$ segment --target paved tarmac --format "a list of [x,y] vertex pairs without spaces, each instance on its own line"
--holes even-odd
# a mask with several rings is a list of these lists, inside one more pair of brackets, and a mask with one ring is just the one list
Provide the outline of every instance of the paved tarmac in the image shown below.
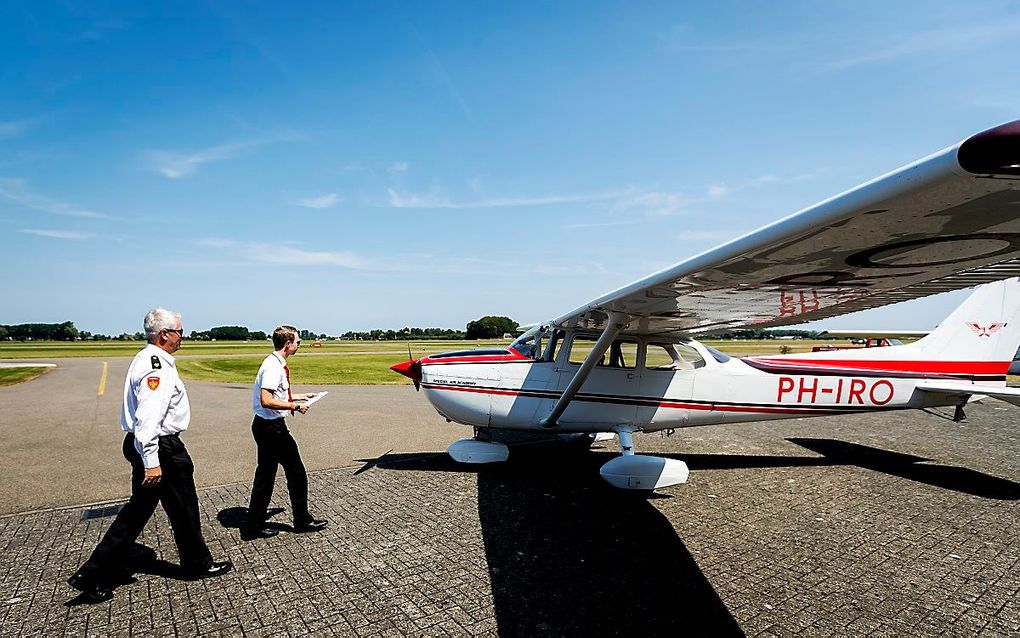
[[[303,635],[480,635],[529,636],[660,635],[1017,635],[1020,631],[1020,435],[1017,408],[991,401],[969,407],[965,425],[920,412],[831,417],[692,429],[671,436],[636,436],[638,450],[686,459],[692,470],[690,481],[651,498],[610,489],[597,475],[598,467],[615,455],[612,447],[583,452],[552,446],[515,449],[506,465],[457,466],[441,450],[468,430],[445,424],[410,387],[333,388],[316,416],[294,428],[306,458],[318,458],[310,479],[315,510],[332,521],[323,533],[289,534],[287,511],[273,518],[285,532],[273,539],[242,542],[236,528],[246,504],[251,467],[245,404],[235,408],[241,388],[190,383],[196,423],[185,437],[206,487],[199,494],[207,539],[215,556],[233,559],[236,571],[216,580],[180,581],[168,522],[160,509],[141,537],[134,553],[135,581],[118,587],[113,602],[80,606],[63,580],[91,552],[112,518],[83,521],[81,505],[0,516],[0,631],[3,635],[104,634]],[[69,393],[8,419],[34,383],[71,386],[75,372],[63,367],[0,394],[3,441],[20,436],[0,457],[5,507],[37,510],[42,502],[82,503],[125,494],[127,464],[119,456],[119,434],[105,399]],[[38,471],[11,463],[54,458],[22,430],[36,431],[42,413],[54,434],[59,460]],[[10,496],[9,476],[36,497]],[[273,506],[288,507],[281,476]],[[98,382],[97,361],[85,361],[82,370]],[[70,453],[73,441],[88,441],[87,453]],[[90,422],[71,417],[92,406]],[[33,488],[29,476],[52,478]]]
[[[123,435],[119,425],[124,379],[131,358],[108,358],[104,394],[98,395],[104,359],[50,359],[59,366],[29,383],[0,388],[0,470],[0,514],[27,510],[121,498],[129,493],[129,467],[119,451]],[[331,393],[311,408],[307,414],[287,418],[309,470],[350,466],[356,458],[375,456],[391,450],[398,452],[444,448],[450,443],[471,433],[471,429],[446,423],[411,386],[325,386],[303,385],[295,378],[295,392],[327,390]],[[255,465],[255,447],[251,434],[251,385],[191,382],[187,384],[193,419],[183,438],[196,464],[196,482],[201,487],[251,480]]]

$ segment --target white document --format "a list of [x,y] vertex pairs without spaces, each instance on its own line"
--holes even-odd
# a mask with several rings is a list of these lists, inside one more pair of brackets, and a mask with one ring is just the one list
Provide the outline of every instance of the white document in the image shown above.
[[309,406],[315,403],[328,394],[328,391],[324,391],[317,394],[313,397],[304,402],[303,405]]

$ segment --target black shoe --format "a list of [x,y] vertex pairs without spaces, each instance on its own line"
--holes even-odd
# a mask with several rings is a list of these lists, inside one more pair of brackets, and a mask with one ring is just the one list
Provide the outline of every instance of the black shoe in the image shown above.
[[328,523],[328,521],[324,519],[315,519],[313,518],[309,520],[301,523],[296,523],[293,530],[297,533],[303,533],[320,531],[326,527]]
[[256,527],[245,526],[241,528],[241,536],[242,540],[252,540],[260,538],[269,538],[277,536],[280,530],[266,526]]
[[195,580],[220,576],[232,570],[233,566],[231,561],[213,562],[209,568],[190,573],[189,578]]
[[108,587],[92,580],[79,573],[76,573],[67,579],[68,585],[81,592],[83,598],[86,602],[93,603],[100,603],[113,599],[113,591]]

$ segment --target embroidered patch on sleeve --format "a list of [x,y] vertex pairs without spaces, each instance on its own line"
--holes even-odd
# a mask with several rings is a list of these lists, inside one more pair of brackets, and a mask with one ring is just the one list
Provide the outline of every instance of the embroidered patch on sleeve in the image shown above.
[[160,381],[160,377],[147,377],[147,384],[149,389],[155,391],[159,387]]

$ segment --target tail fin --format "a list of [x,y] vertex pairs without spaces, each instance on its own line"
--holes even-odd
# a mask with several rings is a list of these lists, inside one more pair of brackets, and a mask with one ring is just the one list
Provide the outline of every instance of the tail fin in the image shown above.
[[1020,346],[1020,278],[1012,278],[1002,281],[981,285],[932,332],[920,340],[906,347],[918,351],[918,358],[930,360],[1000,362],[1004,364],[1002,370],[1003,374]]

